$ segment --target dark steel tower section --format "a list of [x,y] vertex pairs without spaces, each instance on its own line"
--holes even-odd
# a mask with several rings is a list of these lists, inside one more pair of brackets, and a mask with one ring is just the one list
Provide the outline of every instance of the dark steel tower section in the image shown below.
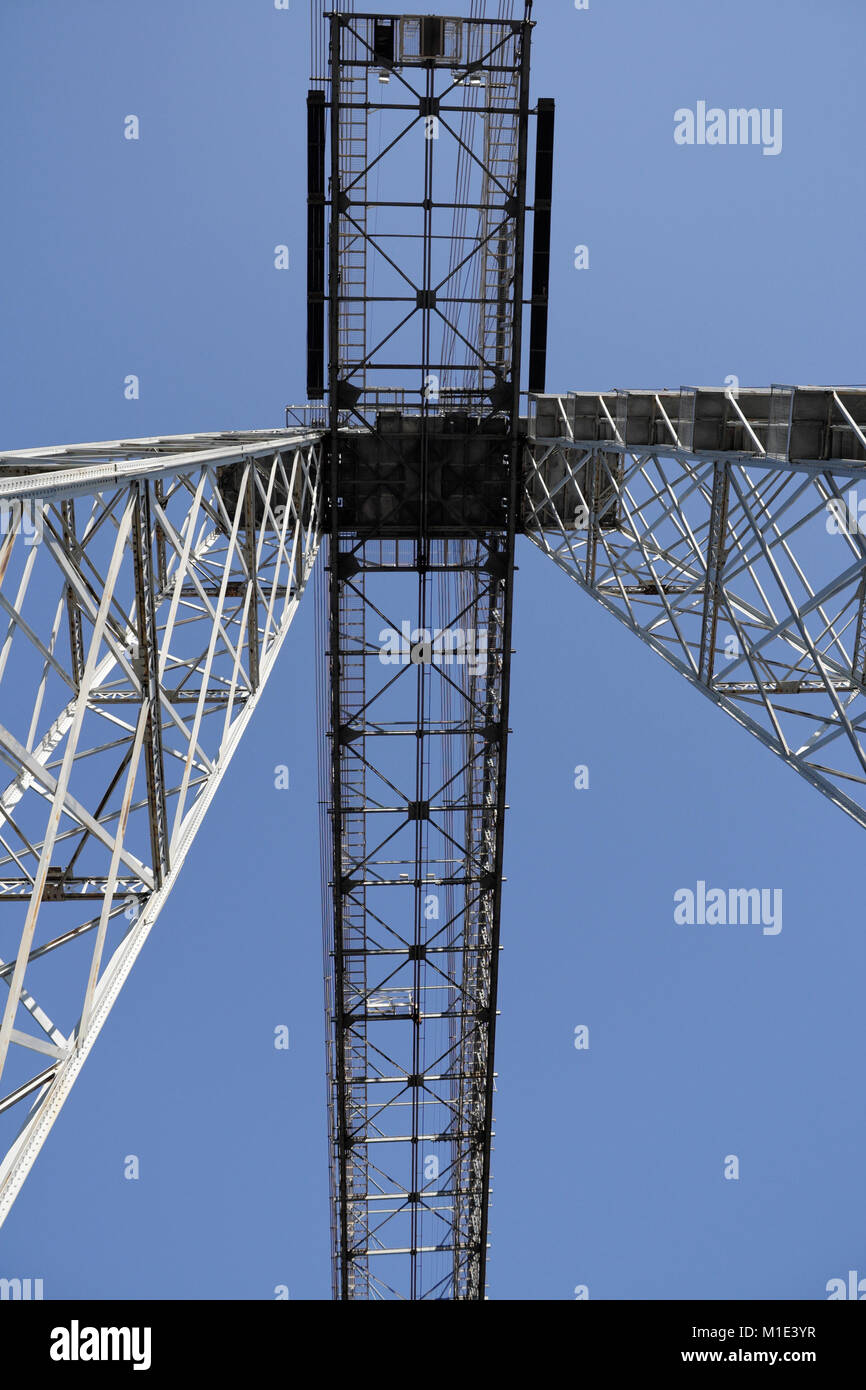
[[327,578],[320,590],[328,678],[323,683],[326,920],[325,935],[335,1296],[342,1298],[484,1298],[489,1199],[515,535],[518,526],[523,448],[520,412],[531,22],[524,19],[491,20],[342,13],[330,15],[327,183],[320,96],[310,102],[310,386],[317,387],[321,290],[317,253],[323,203],[328,212],[327,339]]

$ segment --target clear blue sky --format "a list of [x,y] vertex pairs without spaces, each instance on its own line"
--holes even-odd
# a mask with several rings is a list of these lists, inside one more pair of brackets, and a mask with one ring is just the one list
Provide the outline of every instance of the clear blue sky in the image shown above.
[[[520,545],[513,690],[490,1297],[569,1299],[579,1283],[595,1298],[822,1298],[828,1279],[866,1268],[863,990],[866,958],[862,897],[863,833],[664,666],[526,543]],[[276,12],[271,0],[5,0],[0,17],[2,165],[0,443],[7,448],[158,433],[277,425],[304,388],[306,2]],[[0,1275],[44,1278],[46,1297],[269,1298],[280,1283],[297,1299],[329,1296],[325,1102],[313,697],[313,623],[305,602],[264,700],[171,898],[0,1237]],[[549,386],[563,389],[740,384],[863,382],[864,9],[859,0],[731,0],[726,4],[593,0],[585,13],[562,0],[537,3],[534,94],[558,99]],[[784,889],[783,932],[676,927],[672,893],[697,881]],[[674,111],[697,104],[783,108],[783,152],[674,145]],[[277,763],[291,766],[291,791],[272,789]],[[273,246],[290,245],[291,269],[274,270]],[[590,790],[572,789],[575,764],[590,766]],[[123,140],[125,115],[140,116],[141,140]],[[723,1180],[725,1155],[739,1155],[740,1181]],[[590,1026],[590,1051],[573,1049],[575,1025]],[[271,1045],[278,1023],[292,1032],[288,1054]],[[140,1181],[123,1179],[124,1157],[139,1155]],[[123,399],[128,373],[141,377],[140,400]],[[575,245],[589,246],[590,269],[573,269]]]

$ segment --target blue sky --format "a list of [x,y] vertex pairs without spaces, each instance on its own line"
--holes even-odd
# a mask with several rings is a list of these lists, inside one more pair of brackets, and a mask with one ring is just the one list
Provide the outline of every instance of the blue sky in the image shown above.
[[[489,1295],[494,1298],[569,1299],[582,1283],[594,1298],[824,1298],[827,1280],[866,1268],[864,1192],[862,831],[688,687],[526,542],[520,544],[514,664]],[[306,3],[277,12],[269,0],[7,1],[0,12],[4,324],[0,432],[3,448],[161,433],[274,426],[304,390]],[[298,1299],[329,1296],[325,1101],[313,691],[312,593],[171,898],[0,1236],[0,1275],[43,1278],[46,1297],[270,1298],[281,1283]],[[857,0],[732,0],[727,4],[540,1],[533,93],[558,99],[549,388],[568,389],[694,385],[863,382],[864,91],[856,61],[866,38],[866,13]],[[783,931],[676,927],[672,894],[698,881],[783,888]],[[783,150],[675,145],[674,111],[698,103],[783,109]],[[274,790],[274,765],[290,765],[290,791]],[[290,270],[274,270],[274,245],[290,246]],[[123,140],[127,114],[140,116],[141,140]],[[276,1025],[290,1027],[290,1051],[273,1050]],[[573,789],[574,765],[589,765],[589,790]],[[128,373],[141,378],[140,400],[123,398]],[[123,1179],[126,1155],[139,1156],[140,1180]],[[572,1046],[577,1024],[590,1027],[589,1051]],[[727,1154],[740,1157],[739,1181],[722,1176]],[[574,270],[574,246],[589,247],[589,270]]]

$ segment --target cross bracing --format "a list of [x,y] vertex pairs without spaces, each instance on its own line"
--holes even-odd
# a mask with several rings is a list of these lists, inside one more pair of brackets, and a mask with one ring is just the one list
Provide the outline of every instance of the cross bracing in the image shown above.
[[333,1147],[336,1172],[345,1174],[345,1194],[338,1194],[338,1218],[345,1226],[346,1256],[340,1259],[348,1296],[477,1297],[483,1265],[480,1247],[486,1212],[485,1164],[489,1162],[491,1071],[501,859],[498,831],[502,816],[503,680],[508,668],[505,635],[507,580],[502,536],[434,542],[426,571],[418,573],[415,542],[367,541],[345,565],[339,632],[329,635],[342,654],[338,732],[340,763],[340,860],[333,877],[342,937],[335,943],[332,915],[329,937],[329,1010],[335,1050],[343,1054],[343,1080],[332,1070]]
[[[125,441],[0,456],[0,501],[6,520],[0,551],[1,760],[7,768],[0,833],[0,975],[6,987],[1,1120],[5,1123],[0,1216],[6,1215],[173,883],[284,639],[319,546],[322,435],[283,431]],[[358,919],[362,903],[377,936],[344,954],[351,1069],[345,1095],[370,1142],[353,1143],[346,1203],[354,1297],[391,1296],[395,1282],[385,1266],[417,1267],[417,1296],[478,1296],[470,1233],[480,1230],[480,1206],[471,1171],[492,1070],[484,1021],[495,963],[489,903],[498,821],[490,790],[498,785],[495,707],[501,688],[501,570],[485,567],[500,542],[440,538],[422,585],[412,539],[355,542],[341,620],[351,645],[341,695],[341,756],[349,788],[340,886]],[[526,429],[519,530],[697,687],[860,823],[864,823],[863,646],[866,555],[857,525],[856,492],[866,461],[866,391],[779,387],[772,392],[633,392],[532,398]],[[427,754],[398,781],[396,753],[370,758],[367,749],[407,744],[423,700]],[[436,631],[474,630],[473,645],[433,647]],[[431,646],[403,645],[405,616],[431,632]],[[386,607],[380,588],[395,583],[413,586]],[[390,666],[379,635],[391,627]],[[333,1018],[333,956],[327,956]]]
[[[416,410],[433,407],[509,410],[512,390],[514,287],[523,240],[523,207],[516,199],[518,177],[525,171],[529,25],[513,19],[449,18],[344,13],[332,17],[328,80],[310,96],[310,324],[328,300],[331,365],[339,364],[334,405],[368,419],[377,409]],[[332,211],[332,257],[325,285],[325,203]],[[324,395],[325,372],[310,366],[311,394]],[[330,180],[324,179],[325,105],[330,145]],[[310,346],[324,344],[323,331],[311,329]]]
[[[502,877],[512,597],[521,453],[519,419],[531,25],[524,21],[350,14],[331,15],[328,95],[330,161],[327,293],[315,238],[311,246],[310,317],[328,309],[327,656],[329,669],[325,927],[335,1295],[344,1298],[484,1298],[493,1116],[493,1069]],[[316,102],[310,101],[310,226],[325,197],[324,122]],[[353,314],[366,323],[366,337],[346,332]],[[382,123],[375,147],[366,134],[374,114]],[[315,381],[323,363],[310,351],[308,380]],[[371,195],[373,169],[382,175],[382,193]]]
[[321,443],[298,430],[116,441],[0,455],[0,709],[0,763],[5,771],[0,796],[0,1116],[3,1138],[0,1166],[0,1222],[4,1219],[172,886],[282,646],[313,564],[319,535]]
[[8,771],[0,799],[0,1082],[0,1222],[6,1214],[162,906],[277,657],[317,556],[323,897],[334,1291],[341,1298],[484,1298],[488,1237],[515,541],[522,532],[700,690],[862,824],[865,820],[861,698],[866,677],[866,567],[856,490],[866,459],[866,392],[840,387],[578,393],[521,395],[528,116],[538,114],[529,387],[544,379],[553,103],[528,104],[530,19],[502,0],[494,22],[474,0],[470,18],[333,14],[310,94],[309,335],[309,429],[130,440],[0,455],[0,759]]
[[622,392],[539,397],[531,405],[523,522],[532,540],[578,583],[693,684],[862,825],[866,823],[866,542],[854,498],[866,464],[866,390],[862,389],[778,387],[757,391]]

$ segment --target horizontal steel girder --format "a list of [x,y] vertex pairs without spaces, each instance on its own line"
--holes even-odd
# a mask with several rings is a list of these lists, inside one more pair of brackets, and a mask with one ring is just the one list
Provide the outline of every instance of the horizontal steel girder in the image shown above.
[[857,513],[857,484],[866,469],[866,390],[807,387],[765,391],[629,392],[536,397],[530,411],[525,475],[523,524],[529,537],[581,586],[706,695],[863,826],[866,822],[866,542]]

